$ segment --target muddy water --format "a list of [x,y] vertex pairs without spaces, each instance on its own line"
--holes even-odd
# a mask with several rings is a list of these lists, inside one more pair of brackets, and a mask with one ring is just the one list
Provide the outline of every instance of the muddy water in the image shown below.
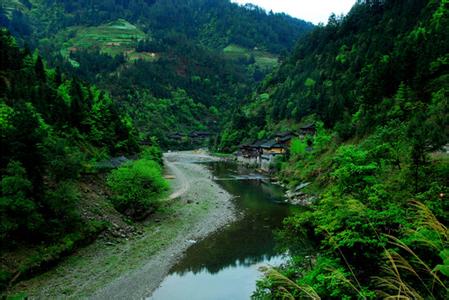
[[218,299],[249,299],[256,288],[256,282],[261,276],[259,269],[261,265],[278,265],[284,262],[287,258],[276,246],[273,231],[281,226],[282,220],[292,212],[293,208],[285,204],[282,189],[269,183],[260,176],[244,168],[228,163],[220,162],[207,165],[212,172],[217,183],[230,193],[235,196],[234,202],[237,212],[240,216],[239,220],[212,234],[200,242],[192,241],[192,245],[178,264],[173,267],[170,273],[161,284],[148,299],[154,300],[201,299],[213,300]]

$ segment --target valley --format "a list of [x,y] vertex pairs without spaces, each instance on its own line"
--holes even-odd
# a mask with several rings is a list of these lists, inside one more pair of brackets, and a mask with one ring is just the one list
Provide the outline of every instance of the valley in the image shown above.
[[[0,298],[11,299],[307,299],[447,299],[449,295],[449,0],[349,0],[344,15],[331,12],[345,1],[296,1],[292,7],[282,2],[250,0],[247,5],[228,0],[4,0],[0,2]],[[316,25],[276,11],[275,3],[288,12],[326,12],[329,17]]]

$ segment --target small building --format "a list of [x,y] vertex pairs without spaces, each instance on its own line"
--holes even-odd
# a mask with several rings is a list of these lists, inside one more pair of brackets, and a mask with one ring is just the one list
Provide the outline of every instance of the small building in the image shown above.
[[317,131],[316,128],[315,124],[308,124],[301,127],[300,128],[300,137],[303,138],[307,136],[308,135],[315,135]]
[[171,140],[178,141],[182,141],[184,139],[185,135],[179,132],[174,132],[176,133],[173,133],[167,136]]
[[212,135],[208,132],[204,131],[194,131],[189,134],[189,137],[193,139],[205,139],[211,136]]
[[298,134],[293,132],[289,132],[291,131],[287,132],[277,133],[275,136],[275,138],[278,144],[281,144],[286,150],[290,148],[291,142],[293,138],[298,137]]
[[239,151],[240,155],[246,158],[252,157],[252,148],[250,144],[243,144],[239,146]]
[[277,155],[284,154],[286,150],[284,146],[275,139],[271,139],[269,140],[260,146],[263,155]]

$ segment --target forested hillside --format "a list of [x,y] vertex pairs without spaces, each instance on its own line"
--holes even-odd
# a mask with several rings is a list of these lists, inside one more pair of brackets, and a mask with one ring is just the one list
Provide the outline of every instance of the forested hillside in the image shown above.
[[[299,42],[292,55],[288,57],[276,71],[265,78],[253,100],[242,112],[243,121],[236,117],[234,122],[241,123],[235,128],[241,128],[243,132],[250,130],[253,136],[263,129],[273,130],[277,127],[287,127],[291,124],[298,123],[305,117],[315,114],[329,128],[335,127],[341,139],[347,139],[355,135],[362,136],[377,126],[391,120],[388,115],[400,109],[405,110],[402,117],[410,119],[416,104],[410,105],[406,102],[421,103],[427,107],[433,105],[431,100],[444,92],[444,85],[447,81],[447,57],[448,49],[445,12],[446,1],[400,1],[396,3],[389,1],[363,1],[353,7],[349,15],[340,19],[332,15],[327,26],[318,28]],[[434,105],[442,105],[437,101],[433,101]],[[433,141],[444,139],[435,137]]]
[[132,116],[145,139],[155,135],[163,145],[169,145],[168,134],[178,132],[187,133],[197,130],[217,132],[222,119],[218,117],[217,112],[226,114],[249,94],[254,86],[277,64],[278,57],[291,50],[297,39],[311,29],[313,25],[282,14],[268,13],[257,7],[249,5],[242,7],[225,0],[215,1],[200,0],[188,1],[174,0],[166,1],[16,1],[3,1],[0,13],[0,22],[22,41],[39,48],[43,56],[49,59],[52,66],[60,66],[61,70],[77,76],[110,92],[114,100]]
[[[0,29],[0,130],[1,134],[0,189],[0,250],[2,257],[0,268],[0,287],[1,291],[16,281],[44,270],[82,245],[91,241],[111,226],[109,215],[119,215],[111,205],[128,217],[139,218],[154,207],[154,201],[167,186],[161,176],[161,154],[155,143],[139,156],[140,160],[115,171],[107,178],[111,193],[104,187],[103,178],[108,175],[110,158],[123,155],[136,157],[140,151],[138,132],[129,116],[121,111],[106,93],[56,69],[49,68],[39,55],[18,47],[16,41],[5,29]],[[96,198],[87,193],[86,183],[101,191]],[[126,186],[126,196],[124,191],[120,186]],[[140,177],[145,186],[138,183]],[[131,197],[128,191],[134,188]]]
[[[99,282],[86,291],[76,275],[61,282],[72,282],[67,296],[90,295],[119,276],[132,289],[130,273],[117,257],[130,256],[133,265],[147,265],[149,256],[169,269],[152,269],[161,281],[175,262],[173,249],[195,244],[210,255],[210,249],[230,240],[265,239],[276,251],[255,256],[260,258],[288,252],[289,262],[277,268],[267,268],[253,295],[254,299],[352,299],[361,298],[449,299],[449,0],[358,0],[346,16],[331,16],[327,25],[314,26],[283,14],[275,14],[251,5],[239,6],[227,0],[1,0],[0,9],[0,82],[1,181],[0,216],[0,291],[47,268],[102,233],[140,225],[150,231],[132,242],[121,232],[111,260],[99,260],[110,268],[96,278]],[[165,178],[173,180],[175,188],[164,204],[153,224],[139,224],[160,207],[160,200],[169,187],[163,176],[161,145],[164,149],[209,147],[213,151],[240,154],[239,159],[256,161],[289,192],[291,204],[269,200],[271,185],[249,171],[243,175],[223,164],[212,173],[198,162],[219,160],[204,153],[171,153]],[[230,225],[223,229],[224,237],[202,248],[199,231],[211,233],[201,226],[202,218],[220,227],[231,220],[234,213],[245,220],[243,233]],[[274,214],[265,204],[286,208],[282,229],[276,232],[277,244],[266,236],[253,236],[253,226],[271,230],[267,223]],[[235,267],[255,268],[253,248],[238,254],[236,260],[223,246],[223,257],[212,255],[214,269],[224,257],[232,262],[223,269]],[[264,222],[256,223],[243,206],[230,207],[232,199],[243,202]],[[232,187],[233,197],[218,186],[222,180]],[[193,260],[205,271],[200,251]],[[268,196],[259,204],[257,193]],[[66,288],[60,283],[54,295]],[[300,209],[289,204],[304,205]]]
[[258,297],[274,297],[371,298],[388,296],[447,299],[449,279],[447,253],[449,245],[447,226],[449,222],[448,203],[449,162],[446,149],[449,142],[449,1],[380,1],[359,1],[345,18],[331,17],[327,26],[321,26],[299,41],[297,47],[275,72],[267,76],[247,105],[229,121],[223,132],[220,148],[231,150],[243,142],[271,136],[275,132],[290,130],[294,132],[303,124],[315,124],[318,134],[292,143],[289,157],[277,161],[275,167],[282,182],[293,188],[304,182],[313,183],[305,190],[310,202],[309,211],[287,219],[279,239],[291,248],[299,249],[304,236],[315,240],[317,252],[306,255],[298,253],[289,265],[280,272],[268,269],[266,281],[261,282]]

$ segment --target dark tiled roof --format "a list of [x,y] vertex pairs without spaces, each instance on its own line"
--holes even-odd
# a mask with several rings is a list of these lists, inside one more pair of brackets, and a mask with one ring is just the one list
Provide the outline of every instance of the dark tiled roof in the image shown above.
[[315,125],[313,124],[309,124],[302,126],[300,129],[304,130],[309,129],[315,129]]
[[286,131],[288,132],[280,132],[275,134],[275,137],[284,138],[282,137],[292,136],[296,136],[297,134],[291,131]]
[[263,144],[267,142],[269,140],[257,140],[259,141],[255,141],[251,146],[251,147],[256,148],[260,148]]
[[288,141],[294,138],[296,136],[292,135],[286,135],[288,136],[279,137],[278,140],[279,142],[283,142],[283,143]]
[[262,148],[268,149],[271,148],[282,148],[282,144],[281,146],[275,139],[271,139],[260,146]]

